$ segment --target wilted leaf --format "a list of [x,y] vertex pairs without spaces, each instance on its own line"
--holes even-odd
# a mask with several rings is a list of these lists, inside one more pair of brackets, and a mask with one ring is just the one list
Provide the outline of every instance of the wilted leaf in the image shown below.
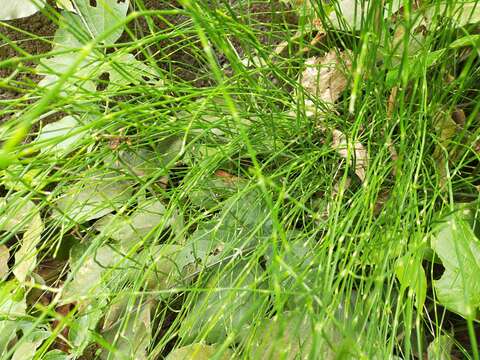
[[10,256],[9,249],[4,245],[0,245],[0,281],[1,281],[7,276],[9,271],[8,262]]
[[0,284],[0,355],[3,359],[3,353],[7,350],[7,346],[16,334],[16,332],[20,327],[20,323],[19,318],[25,316],[26,306],[25,298],[22,290],[18,289],[18,285],[13,282],[8,282],[6,283]]
[[55,201],[56,208],[54,209],[53,218],[70,221],[70,219],[77,223],[82,223],[90,220],[99,218],[119,208],[129,201],[132,195],[132,191],[130,183],[100,174],[92,176],[73,184],[64,190],[62,195]]
[[35,355],[37,349],[42,343],[46,339],[50,336],[51,332],[45,328],[39,327],[35,327],[34,328],[35,324],[28,323],[27,326],[21,326],[22,328],[23,336],[15,346],[15,350],[11,359],[12,360],[18,360],[33,359]]
[[76,12],[74,5],[72,4],[72,0],[56,0],[56,3],[59,8],[69,11],[74,12]]
[[37,12],[45,6],[45,0],[15,0],[13,1],[8,1],[2,2],[2,5],[0,7],[0,20],[9,20],[31,16]]
[[451,351],[454,343],[453,339],[449,336],[445,335],[442,335],[435,338],[428,346],[427,352],[428,356],[428,360],[450,360],[452,359],[451,355]]
[[143,83],[147,80],[155,80],[157,77],[152,68],[151,68],[144,62],[135,59],[135,57],[131,54],[121,53],[111,57],[108,62],[102,65],[97,72],[99,74],[107,73],[109,75],[106,90],[111,91],[116,91],[130,85],[135,86]]
[[102,354],[103,359],[107,359],[129,360],[134,359],[136,360],[147,359],[147,349],[150,344],[152,337],[151,310],[154,303],[150,300],[142,304],[136,304],[132,307],[125,307],[122,312],[127,312],[117,320],[115,325],[102,334],[105,338],[116,350],[112,353],[104,351]]
[[[116,42],[123,32],[125,25],[118,25],[125,19],[129,4],[129,0],[97,0],[95,5],[91,5],[91,0],[76,0],[79,15],[84,19],[85,25],[91,35],[96,38],[103,34],[101,42],[107,45],[110,45]],[[105,36],[108,31],[109,35]]]
[[71,281],[66,284],[63,290],[63,299],[65,303],[72,301],[77,301],[88,302],[86,297],[94,295],[93,291],[97,288],[97,292],[104,287],[104,283],[102,280],[102,275],[113,268],[121,259],[120,255],[107,246],[102,246],[93,253],[89,254],[81,264],[77,264],[75,261],[70,264],[74,271]]
[[41,235],[44,229],[44,224],[37,210],[23,235],[21,246],[15,253],[15,265],[13,269],[13,273],[19,281],[23,282],[31,271],[35,269],[36,265],[37,252],[36,247],[39,243],[41,239]]
[[[348,74],[351,69],[350,52],[341,52],[334,49],[321,57],[315,57],[307,59],[305,63],[306,67],[302,73],[300,79],[300,83],[306,93],[314,98],[320,100],[326,106],[330,106],[334,104],[346,87],[348,83]],[[312,115],[321,110],[316,109],[315,103],[308,99],[304,103],[308,114],[306,115]]]
[[[179,348],[178,348],[169,353],[165,360],[210,360],[218,353],[219,349],[216,345],[208,345],[201,343],[196,343]],[[223,351],[220,357],[217,356],[216,359],[221,360],[229,360],[233,358],[233,355],[231,351],[227,349],[228,350]]]
[[426,9],[424,15],[430,23],[435,16],[439,16],[444,17],[451,20],[455,25],[459,27],[475,23],[480,21],[480,8],[477,2],[475,1],[466,2],[461,1],[449,3],[450,2],[440,2],[432,3],[432,5]]
[[468,46],[478,47],[478,45],[480,42],[480,34],[477,34],[473,35],[468,35],[463,37],[456,40],[450,44],[450,48],[458,48]]
[[204,208],[209,209],[219,205],[221,201],[228,197],[233,195],[245,187],[247,182],[243,179],[234,176],[228,177],[215,175],[215,176],[207,178],[199,183],[195,188],[188,192],[188,196],[194,205]]
[[[36,142],[42,145],[40,152],[59,155],[63,155],[73,150],[76,144],[82,140],[86,133],[86,131],[79,131],[82,125],[74,116],[67,116],[56,122],[50,123],[42,127],[35,141]],[[52,145],[48,144],[52,143]]]
[[260,272],[259,268],[248,270],[245,262],[240,262],[226,270],[224,266],[218,273],[211,275],[206,286],[207,291],[200,293],[194,304],[183,321],[180,333],[187,339],[194,339],[200,335],[207,341],[211,343],[223,342],[229,334],[240,331],[243,325],[249,322],[255,316],[257,309],[261,304],[263,297],[255,292],[248,291],[248,289],[259,287],[258,278]]
[[[250,359],[254,360],[267,359],[283,359],[287,360],[302,359],[309,359],[310,352],[312,351],[312,334],[311,325],[308,317],[293,313],[286,312],[279,316],[269,319],[264,319],[256,329],[252,329],[255,333],[252,337],[252,342],[249,349]],[[326,352],[323,357],[317,357],[324,359],[333,359],[333,356]]]
[[[68,71],[79,58],[82,47],[88,42],[88,34],[85,29],[81,17],[75,14],[64,12],[62,17],[60,18],[59,27],[55,33],[53,41],[54,45],[49,57],[42,58],[37,67],[37,73],[45,77],[39,82],[39,86],[46,87],[54,85],[64,73]],[[91,65],[94,60],[93,54],[89,54],[86,59],[81,62],[75,71],[75,75],[68,79],[64,85],[62,94],[70,93],[75,95],[79,91],[85,91],[92,92],[96,90],[94,82],[90,79],[92,72],[95,68]]]
[[73,355],[80,356],[84,353],[85,348],[92,342],[94,338],[92,335],[96,330],[101,319],[104,315],[103,311],[106,302],[103,296],[99,296],[98,299],[94,300],[84,308],[80,307],[79,311],[74,323],[69,326],[68,338],[72,346],[71,352]]
[[416,301],[415,304],[418,310],[421,311],[425,302],[427,289],[427,281],[424,270],[422,266],[422,257],[406,256],[397,261],[395,268],[395,273],[400,283],[402,288],[410,288],[414,293],[416,297]]
[[21,282],[25,281],[26,277],[36,266],[36,247],[40,241],[44,226],[39,211],[34,203],[26,198],[21,197],[21,193],[17,193],[7,198],[0,199],[0,229],[7,231],[23,232],[23,236],[20,247],[15,254],[15,265],[13,269],[13,273],[17,278]]
[[332,147],[338,152],[340,156],[348,161],[352,161],[354,165],[355,172],[362,182],[365,181],[366,175],[366,171],[368,167],[368,154],[366,150],[362,144],[358,141],[353,143],[347,141],[347,137],[341,132],[339,130],[333,129]]
[[0,231],[24,231],[28,226],[28,221],[36,211],[36,205],[26,197],[22,197],[23,193],[16,193],[6,198],[0,198]]
[[[408,74],[409,78],[416,78],[422,76],[426,72],[428,68],[435,65],[445,53],[446,49],[441,49],[434,51],[430,51],[424,55],[422,52],[418,54],[409,59]],[[396,85],[399,78],[405,73],[407,73],[405,69],[396,68],[391,70],[387,72],[385,83],[388,88],[392,87]]]
[[441,223],[437,226],[435,235],[432,237],[431,244],[432,248],[442,261],[445,271],[439,280],[434,281],[434,286],[438,301],[448,309],[461,315],[467,318],[475,316],[476,310],[480,305],[480,248],[479,241],[467,221],[462,218],[460,214],[454,213],[442,219]]
[[110,169],[123,169],[139,177],[150,176],[162,170],[163,164],[159,158],[159,154],[154,151],[142,148],[136,149],[120,150],[115,156],[113,155],[107,157],[104,162]]
[[129,249],[140,241],[162,223],[164,220],[166,210],[164,205],[158,199],[150,199],[138,204],[137,208],[129,216],[119,215],[108,215],[97,221],[94,226],[99,231],[122,244],[122,248]]
[[42,360],[70,360],[71,358],[72,357],[68,354],[62,351],[58,350],[52,350],[48,352],[42,357]]
[[[345,29],[344,23],[349,29],[356,30],[360,30],[363,22],[364,23],[371,8],[380,6],[376,2],[369,0],[365,1],[361,0],[340,0],[334,3],[333,10],[330,15],[329,18],[334,28],[339,29]],[[400,0],[392,0],[388,1],[385,1],[383,7],[383,19],[397,12],[404,3]]]
[[[140,271],[142,276],[146,282],[146,288],[150,290],[166,290],[177,284],[182,278],[182,270],[185,264],[182,264],[180,256],[183,247],[179,245],[169,244],[162,244],[164,245],[152,246],[140,253],[137,258],[139,263],[144,265],[145,268]],[[190,261],[194,261],[193,257]]]

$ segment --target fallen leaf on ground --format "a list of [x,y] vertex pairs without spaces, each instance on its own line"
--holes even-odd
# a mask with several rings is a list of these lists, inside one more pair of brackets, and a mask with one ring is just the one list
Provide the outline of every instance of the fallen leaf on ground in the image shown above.
[[427,350],[427,354],[428,360],[448,360],[452,359],[451,354],[452,348],[454,344],[454,340],[449,336],[445,335],[442,335],[435,338],[428,346]]
[[[352,66],[349,52],[339,52],[334,49],[329,52],[322,57],[313,57],[306,60],[306,68],[302,73],[300,79],[300,83],[304,90],[308,95],[321,101],[327,106],[331,106],[337,101],[341,94],[345,89],[348,83],[348,73]],[[314,115],[318,110],[314,102],[309,99],[305,99],[305,106],[308,116]]]
[[436,227],[436,232],[431,241],[431,247],[441,260],[445,270],[442,276],[439,280],[434,280],[433,284],[437,296],[438,302],[448,309],[461,315],[466,318],[475,317],[480,303],[480,242],[473,231],[467,220],[462,218],[461,211],[458,211],[441,220],[443,221]]
[[4,245],[0,245],[0,281],[4,279],[8,273],[9,269],[8,265],[9,255],[10,257],[9,250],[6,245]]
[[15,264],[13,268],[13,272],[17,279],[22,282],[26,279],[27,275],[36,267],[36,247],[40,241],[44,226],[39,210],[34,203],[26,198],[21,197],[23,194],[19,192],[8,197],[0,199],[0,230],[16,232],[23,232],[23,237],[20,246],[15,254]]
[[[178,348],[172,351],[166,358],[166,360],[211,360],[218,351],[218,347],[214,345],[209,345],[201,343],[196,343]],[[225,360],[232,359],[233,354],[228,349],[223,352],[221,357],[218,356],[214,358],[221,360]]]
[[366,170],[368,166],[368,154],[365,148],[361,143],[357,141],[352,144],[347,141],[347,137],[339,130],[333,129],[333,141],[332,145],[335,150],[339,153],[339,155],[348,161],[348,160],[352,159],[353,154],[353,160],[355,172],[362,182],[364,182],[366,175]]
[[0,20],[10,20],[27,17],[33,15],[46,5],[45,4],[44,0],[16,0],[12,1],[8,1],[2,2],[0,9]]

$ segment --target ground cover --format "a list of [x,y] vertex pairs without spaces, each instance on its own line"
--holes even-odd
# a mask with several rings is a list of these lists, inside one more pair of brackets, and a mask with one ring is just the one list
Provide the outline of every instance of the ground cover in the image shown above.
[[479,163],[479,34],[480,6],[477,2],[401,1],[199,1],[83,0],[37,1],[17,0],[0,7],[0,203],[0,353],[2,359],[413,359],[478,359],[480,290]]

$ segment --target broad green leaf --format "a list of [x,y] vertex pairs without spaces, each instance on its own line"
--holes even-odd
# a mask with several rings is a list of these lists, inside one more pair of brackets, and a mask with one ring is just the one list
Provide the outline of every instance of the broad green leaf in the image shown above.
[[427,281],[424,270],[422,266],[422,257],[414,256],[405,256],[397,261],[395,268],[395,273],[401,285],[402,289],[410,288],[414,292],[416,300],[415,305],[420,312],[426,300],[427,285]]
[[[80,16],[72,13],[68,13],[64,12],[60,20],[59,27],[56,32],[53,41],[54,45],[49,57],[42,58],[37,68],[37,73],[45,77],[39,82],[39,86],[44,87],[53,86],[65,72],[69,70],[77,60],[81,53],[81,50],[88,41],[88,34],[83,27],[83,22]],[[93,65],[95,58],[93,53],[88,55],[86,59],[81,62],[75,72],[75,75],[68,79],[63,86],[61,94],[65,96],[68,94],[75,96],[80,92],[86,92],[90,93],[96,90],[95,85],[91,78],[95,68]]]
[[25,315],[26,307],[26,303],[24,294],[22,290],[18,288],[18,284],[11,282],[0,284],[0,357],[3,357],[4,352],[7,350],[7,346],[16,334],[16,331],[20,329],[21,322],[18,320]]
[[151,311],[154,304],[152,300],[149,300],[142,304],[136,304],[132,307],[127,307],[123,309],[122,313],[115,325],[102,333],[103,337],[117,350],[112,353],[102,352],[102,359],[129,360],[134,359],[136,360],[147,359],[147,349],[152,339]]
[[246,186],[246,181],[242,179],[234,177],[232,178],[227,178],[216,176],[207,178],[199,183],[195,188],[188,192],[188,196],[194,205],[204,208],[209,209],[219,205],[221,201],[233,195]]
[[39,213],[38,210],[32,219],[23,235],[21,246],[15,253],[15,265],[13,269],[13,273],[19,281],[23,282],[29,273],[35,269],[37,261],[37,251],[36,247],[40,242],[42,233],[44,229],[44,225]]
[[165,290],[179,284],[182,279],[182,270],[185,265],[185,262],[193,262],[194,258],[186,260],[181,255],[183,247],[179,245],[167,244],[152,246],[141,252],[137,258],[139,263],[143,264],[144,268],[142,268],[139,274],[146,282],[145,287],[150,290]]
[[440,224],[436,227],[434,235],[431,240],[431,247],[441,260],[445,270],[441,278],[433,283],[436,293],[438,301],[448,309],[465,317],[474,317],[477,309],[480,305],[480,244],[468,222],[464,219],[456,212],[444,218]]
[[42,357],[42,360],[68,360],[72,359],[72,356],[62,351],[58,350],[52,350],[48,352]]
[[424,16],[431,22],[435,16],[439,16],[444,17],[452,21],[456,26],[461,27],[470,24],[476,23],[480,21],[480,8],[477,1],[472,1],[468,2],[458,1],[456,2],[433,2],[431,6],[426,9]]
[[[409,60],[408,69],[410,78],[416,78],[422,76],[425,71],[429,68],[435,65],[439,61],[446,51],[446,49],[439,49],[441,50],[431,51],[426,54],[420,53],[410,59]],[[400,68],[389,70],[386,76],[386,83],[387,87],[391,87],[395,86],[395,85],[402,74]],[[402,71],[406,71],[404,68]]]
[[[296,9],[300,16],[304,16],[314,24],[318,9],[321,6],[328,16],[329,24],[336,29],[360,30],[363,23],[366,19],[369,11],[371,11],[370,7],[377,6],[376,3],[369,0],[365,1],[357,0],[338,0],[333,2],[327,1],[323,1],[319,2],[315,0],[281,0],[286,3],[289,3]],[[383,18],[386,18],[400,9],[402,5],[402,1],[398,0],[385,1],[383,13]]]
[[64,190],[62,195],[56,199],[55,203],[56,207],[53,213],[53,219],[68,221],[71,220],[77,223],[82,223],[90,220],[99,218],[118,209],[128,202],[132,195],[132,190],[129,182],[100,174],[94,174],[70,186]]
[[96,330],[100,321],[104,315],[103,311],[106,301],[102,296],[95,300],[84,308],[81,308],[73,324],[69,326],[68,337],[72,345],[71,353],[77,356],[81,356],[88,345],[94,340],[92,335]]
[[10,255],[8,247],[4,245],[0,245],[0,281],[1,281],[7,276],[9,271],[8,262]]
[[19,163],[15,163],[17,164],[13,164],[6,169],[0,172],[1,176],[0,180],[5,187],[12,190],[19,191],[31,191],[32,188],[40,190],[46,185],[47,181],[45,173],[42,173],[42,169],[25,166]]
[[[213,359],[216,354],[219,353],[219,347],[214,345],[209,345],[201,343],[196,343],[189,345],[185,346],[175,349],[171,352],[170,352],[166,358],[166,360],[208,360]],[[233,354],[229,349],[223,351],[220,356],[215,357],[215,359],[222,360],[229,360],[233,358]]]
[[28,323],[28,326],[22,326],[23,335],[19,341],[15,346],[15,350],[11,360],[18,360],[33,359],[35,355],[37,349],[42,343],[46,339],[52,334],[47,328],[43,327],[35,327],[35,323]]
[[[74,261],[71,265],[73,272],[71,281],[67,282],[63,290],[63,299],[65,303],[72,301],[81,301],[87,303],[89,302],[88,296],[94,296],[96,291],[104,290],[105,285],[105,281],[102,281],[102,277],[105,273],[109,272],[121,261],[121,256],[108,246],[102,246],[93,253],[88,254],[82,263],[77,264],[81,259]],[[124,270],[125,264],[117,266]]]
[[147,176],[152,176],[152,175],[162,171],[163,163],[156,152],[145,148],[121,150],[116,154],[106,157],[104,162],[107,167],[113,169],[124,170],[141,178]]
[[129,249],[144,238],[162,223],[165,219],[165,214],[166,210],[164,205],[157,199],[149,199],[139,204],[137,208],[128,216],[108,215],[97,221],[94,226],[97,230],[103,233],[107,236],[119,242],[124,249]]
[[241,331],[242,327],[249,323],[255,316],[264,299],[263,295],[247,290],[259,287],[259,276],[261,271],[259,268],[247,269],[245,262],[240,262],[229,268],[222,267],[216,274],[211,275],[207,283],[205,292],[201,292],[182,323],[180,334],[186,339],[192,340],[200,336],[204,337],[208,343],[224,342],[228,335]]
[[433,340],[428,346],[427,351],[428,360],[452,360],[451,352],[454,342],[451,336],[444,335],[440,335]]
[[2,2],[2,5],[0,7],[0,21],[5,20],[9,20],[27,17],[33,15],[45,6],[45,0],[16,0],[12,1],[8,1]]
[[178,136],[171,136],[162,140],[155,144],[155,150],[158,155],[162,163],[163,167],[167,168],[167,167],[172,165],[172,161],[177,158],[182,154],[184,145],[184,139]]
[[[333,9],[329,17],[329,19],[334,28],[339,29],[344,29],[346,24],[347,29],[360,30],[363,24],[366,20],[369,12],[375,7],[378,6],[374,1],[366,0],[368,1],[356,0],[339,0],[334,2],[332,7]],[[398,11],[403,4],[401,0],[388,0],[390,1],[385,1],[383,9],[383,19]]]
[[36,212],[36,205],[26,197],[22,197],[23,193],[16,193],[6,198],[0,198],[0,231],[24,231],[28,226],[29,221]]
[[158,77],[153,70],[145,62],[137,61],[132,54],[125,53],[121,53],[108,58],[108,62],[101,65],[97,73],[102,74],[106,73],[109,75],[107,89],[109,91],[117,91],[127,86],[137,86],[149,81],[153,81]]
[[23,232],[23,235],[20,247],[15,253],[15,265],[12,271],[19,281],[24,282],[27,276],[36,266],[36,247],[40,241],[44,226],[39,211],[34,203],[26,198],[21,197],[22,193],[16,193],[7,198],[0,199],[0,229],[6,231]]
[[73,3],[72,4],[72,0],[56,0],[56,3],[59,8],[69,11],[74,12],[76,12],[76,10]]
[[[311,325],[308,317],[295,313],[288,313],[288,312],[270,319],[264,319],[256,329],[250,329],[251,342],[249,345],[249,358],[253,360],[268,359],[283,359],[287,360],[302,359],[308,359],[309,355],[312,350],[312,334]],[[330,352],[325,352],[323,357],[318,357],[324,359],[334,359]]]
[[478,46],[480,42],[480,34],[476,34],[474,35],[468,35],[463,37],[456,40],[450,44],[450,48],[457,48],[469,46],[475,47],[479,47]]
[[129,0],[96,0],[96,6],[91,4],[90,0],[76,0],[75,4],[77,5],[79,15],[84,22],[86,28],[93,38],[102,37],[101,43],[108,45],[114,44],[122,34],[124,29],[124,24],[120,25],[126,16],[129,4]]
[[67,116],[56,122],[48,124],[42,127],[35,141],[37,143],[42,144],[40,152],[58,155],[62,155],[66,154],[74,149],[76,144],[80,142],[85,136],[87,132],[80,130],[83,125],[79,120],[72,116]]

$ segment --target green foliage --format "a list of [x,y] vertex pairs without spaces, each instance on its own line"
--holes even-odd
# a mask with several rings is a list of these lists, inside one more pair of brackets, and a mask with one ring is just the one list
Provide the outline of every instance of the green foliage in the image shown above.
[[436,232],[431,241],[432,248],[441,260],[445,268],[445,272],[439,280],[434,281],[434,285],[439,302],[449,309],[465,317],[470,318],[475,317],[477,309],[480,305],[480,251],[479,242],[467,220],[460,214],[456,212],[442,219],[440,223],[436,228]]
[[[17,52],[13,58],[0,60],[0,69],[16,68],[0,82],[0,88],[19,95],[0,99],[0,134],[4,142],[0,155],[2,190],[0,207],[0,357],[7,359],[199,359],[203,358],[294,359],[346,359],[451,358],[455,350],[479,359],[475,334],[480,303],[478,217],[471,204],[463,207],[455,203],[478,198],[478,63],[476,23],[479,19],[476,3],[425,2],[416,7],[401,1],[386,1],[383,8],[371,1],[304,1],[214,2],[157,2],[117,0],[57,0],[61,13],[47,5],[38,16],[50,16],[59,26],[53,38],[34,38],[53,46],[47,54],[30,54],[2,33],[2,39]],[[0,18],[18,16],[21,2],[0,9]],[[446,208],[461,209],[443,217]],[[434,281],[441,264],[446,270]],[[37,10],[25,7],[22,14]]]

